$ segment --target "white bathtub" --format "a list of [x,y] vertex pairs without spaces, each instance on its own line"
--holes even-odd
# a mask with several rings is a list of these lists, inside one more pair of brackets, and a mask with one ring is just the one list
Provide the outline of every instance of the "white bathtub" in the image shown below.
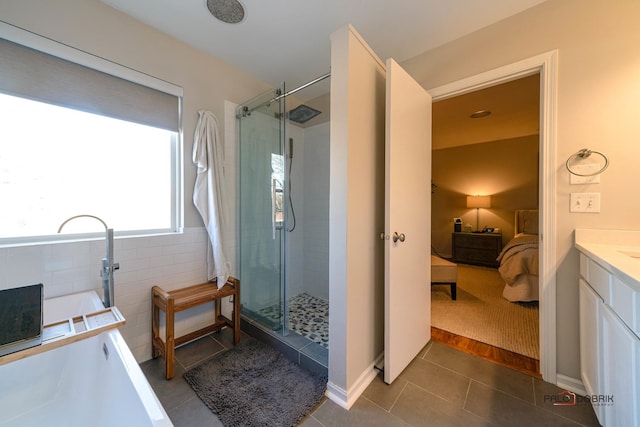
[[[115,329],[91,338],[0,366],[0,426],[62,426],[66,427],[105,426],[173,426],[119,331]],[[91,291],[48,300],[44,304],[44,322],[49,323],[76,315],[103,309],[102,304],[96,293]]]

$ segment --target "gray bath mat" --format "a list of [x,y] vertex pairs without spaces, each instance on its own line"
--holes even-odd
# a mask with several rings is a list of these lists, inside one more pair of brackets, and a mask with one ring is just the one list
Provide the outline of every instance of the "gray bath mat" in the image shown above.
[[200,398],[218,417],[225,427],[242,426],[295,426],[322,399],[326,386],[326,378],[310,373],[288,359],[281,353],[256,340],[249,338],[241,341],[238,345],[191,369],[185,373],[184,377]]

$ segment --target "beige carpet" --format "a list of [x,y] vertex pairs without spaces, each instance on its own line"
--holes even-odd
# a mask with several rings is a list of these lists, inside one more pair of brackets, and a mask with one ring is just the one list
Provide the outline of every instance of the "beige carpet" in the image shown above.
[[432,326],[450,332],[533,358],[539,359],[539,316],[538,303],[512,303],[501,297],[504,284],[496,268],[495,269],[458,264],[457,301],[451,301],[449,285],[432,285]]

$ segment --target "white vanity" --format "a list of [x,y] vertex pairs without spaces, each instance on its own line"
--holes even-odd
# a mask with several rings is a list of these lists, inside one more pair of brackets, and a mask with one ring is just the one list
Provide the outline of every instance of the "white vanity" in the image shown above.
[[581,377],[600,423],[605,427],[624,426],[640,426],[640,231],[598,230],[577,229],[575,233],[575,246],[580,252],[580,278],[579,282]]

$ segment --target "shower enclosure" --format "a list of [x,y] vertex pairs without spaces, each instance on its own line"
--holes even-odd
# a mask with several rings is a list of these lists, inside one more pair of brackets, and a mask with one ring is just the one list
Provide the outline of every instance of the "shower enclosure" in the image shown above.
[[327,118],[330,113],[304,105],[289,109],[288,104],[295,105],[299,103],[291,98],[287,101],[289,95],[321,80],[317,80],[287,93],[284,84],[239,106],[236,113],[238,127],[239,165],[239,242],[238,259],[239,275],[243,285],[242,298],[242,316],[281,336],[300,335],[323,347],[328,348],[328,211],[329,189],[329,121],[311,126],[307,126],[315,115],[322,114]]

